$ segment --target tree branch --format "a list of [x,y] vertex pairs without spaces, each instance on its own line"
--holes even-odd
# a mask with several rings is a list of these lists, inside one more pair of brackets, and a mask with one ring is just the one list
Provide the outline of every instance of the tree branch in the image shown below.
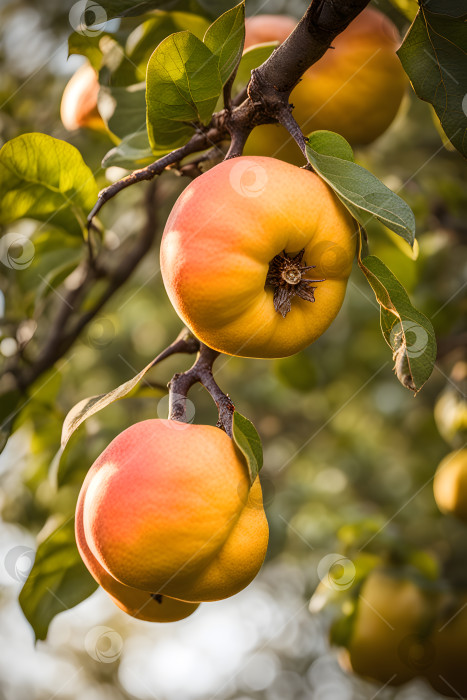
[[[365,7],[370,0],[312,0],[311,4],[293,32],[252,75],[245,98],[239,103],[239,96],[224,109],[214,115],[208,128],[197,131],[185,145],[164,156],[145,168],[139,169],[101,191],[97,201],[88,218],[88,231],[95,226],[93,220],[104,204],[122,190],[138,182],[152,180],[166,169],[177,165],[188,156],[211,148],[230,138],[231,144],[226,158],[240,156],[251,129],[262,124],[280,122],[290,131],[304,153],[305,140],[292,115],[289,100],[290,93],[305,71],[323,55],[334,39]],[[47,339],[38,356],[27,364],[29,358],[18,356],[6,370],[15,380],[16,385],[23,390],[67,352],[85,327],[125,282],[152,245],[156,232],[153,184],[147,192],[146,204],[148,220],[142,233],[112,271],[103,266],[98,257],[87,261],[81,283],[67,293],[57,312]],[[228,425],[228,414],[231,404],[220,391],[204,363],[208,350],[202,350],[199,368],[182,381],[201,381],[222,408],[223,421]],[[97,279],[108,279],[107,287],[90,310],[83,313],[72,323],[74,313],[80,306]],[[200,163],[212,156],[203,153],[199,158],[178,168],[180,173],[195,177],[201,173]],[[194,379],[199,371],[201,379]],[[211,368],[215,358],[210,357]]]
[[[5,370],[12,374],[19,389],[25,391],[41,374],[54,365],[56,361],[66,353],[76,340],[82,331],[99,312],[105,304],[128,279],[140,261],[151,247],[157,233],[156,209],[155,204],[156,182],[152,182],[145,195],[146,223],[141,234],[121,256],[118,264],[111,270],[100,264],[98,260],[88,261],[84,268],[82,282],[63,297],[49,332],[45,343],[32,363],[27,366],[14,365]],[[94,283],[100,279],[107,279],[109,283],[91,309],[81,314],[74,323],[70,324],[71,320]]]
[[143,180],[150,180],[159,175],[167,168],[191,154],[217,144],[230,136],[233,142],[226,157],[235,157],[241,154],[248,135],[255,126],[279,121],[289,129],[304,153],[304,138],[298,134],[295,120],[286,117],[286,108],[290,115],[289,95],[306,70],[322,57],[333,41],[368,4],[370,0],[312,0],[310,6],[289,37],[271,55],[262,65],[253,71],[245,100],[231,109],[230,98],[228,108],[214,114],[210,126],[206,131],[197,133],[182,147],[159,159],[145,168],[137,170],[101,191],[97,202],[88,217],[88,229],[104,204],[125,188]]
[[289,95],[306,70],[320,59],[331,45],[335,37],[342,32],[359,13],[369,4],[369,0],[313,0],[304,15],[288,38],[278,47],[274,51],[265,63],[253,72],[260,74],[262,84],[272,86],[277,92]]
[[88,231],[92,225],[93,218],[97,215],[104,204],[122,190],[132,185],[145,180],[151,180],[170,166],[180,162],[185,157],[213,146],[228,137],[228,132],[224,124],[224,110],[213,116],[212,126],[205,131],[197,133],[183,146],[162,157],[148,166],[134,171],[129,175],[103,189],[98,196],[98,200],[88,216]]
[[219,418],[218,425],[232,438],[232,426],[234,405],[228,395],[224,394],[214,379],[212,367],[214,362],[219,355],[219,353],[200,342],[200,349],[196,361],[188,371],[180,374],[175,374],[169,384],[169,419],[181,422],[187,422],[186,403],[188,391],[195,383],[201,383],[207,390],[215,402],[218,409]]

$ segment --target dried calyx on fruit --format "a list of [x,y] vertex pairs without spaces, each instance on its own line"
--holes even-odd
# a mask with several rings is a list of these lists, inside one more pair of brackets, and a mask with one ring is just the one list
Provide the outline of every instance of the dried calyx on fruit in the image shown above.
[[323,279],[305,279],[303,276],[306,272],[316,267],[315,265],[307,265],[303,258],[306,249],[302,249],[294,257],[284,251],[274,257],[270,263],[268,273],[266,279],[266,286],[272,286],[274,289],[274,295],[273,299],[275,311],[279,313],[285,318],[290,311],[292,299],[296,295],[306,301],[315,302],[314,291],[318,288],[310,285],[314,283],[326,281]]

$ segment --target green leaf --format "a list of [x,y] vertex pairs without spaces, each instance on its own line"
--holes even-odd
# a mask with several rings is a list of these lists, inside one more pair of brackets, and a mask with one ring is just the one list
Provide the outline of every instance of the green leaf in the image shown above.
[[82,232],[87,212],[93,207],[98,195],[98,186],[91,171],[84,162],[80,153],[74,146],[44,134],[31,133],[17,137],[6,143],[0,151],[0,223],[7,224],[22,218],[30,218],[53,223],[64,228],[70,233]]
[[[456,3],[448,10],[449,3],[435,3],[433,9],[430,1],[430,11],[422,4],[418,13],[402,45],[397,53],[418,97],[432,104],[447,136],[460,153],[467,157],[467,106],[466,31],[465,22],[455,16]],[[436,13],[444,11],[452,17]],[[467,11],[464,2],[464,13]]]
[[168,37],[155,49],[148,63],[146,96],[147,104],[147,121],[149,140],[154,153],[166,152],[182,145],[192,136],[196,126],[209,123],[222,88],[222,84],[218,68],[218,58],[196,37],[187,30]]
[[432,324],[423,314],[413,307],[406,291],[397,279],[381,260],[374,256],[369,256],[359,259],[359,264],[375,294],[377,300],[381,308],[381,328],[386,341],[393,351],[394,367],[397,376],[402,385],[417,393],[432,373],[437,353],[436,340]]
[[418,4],[413,0],[390,0],[391,4],[395,7],[407,18],[411,21],[413,20],[418,10]]
[[100,70],[102,63],[103,53],[99,45],[103,36],[100,32],[93,36],[88,36],[80,32],[73,32],[68,39],[68,56],[75,54],[85,56],[96,71]]
[[233,440],[242,453],[246,460],[250,477],[251,485],[254,481],[263,465],[263,456],[261,440],[254,426],[249,420],[235,410],[233,417],[233,424],[232,428],[233,436]]
[[245,37],[245,6],[243,1],[240,4],[224,13],[208,28],[204,37],[204,42],[211,52],[218,57],[218,62],[219,71],[222,83],[225,84],[237,67],[241,59]]
[[168,12],[158,11],[155,15],[137,27],[128,37],[125,50],[128,57],[136,68],[136,80],[145,80],[148,60],[155,48],[169,35],[184,30],[188,30],[202,41],[210,22],[205,18],[186,12]]
[[137,132],[130,134],[124,138],[118,145],[107,152],[102,161],[102,167],[105,168],[112,166],[118,166],[123,168],[134,169],[138,167],[143,167],[154,161],[153,153],[149,143],[147,132],[145,127],[144,131]]
[[121,139],[136,132],[146,131],[146,105],[145,92],[146,86],[144,82],[124,87],[119,86],[113,87],[100,86],[98,100],[98,107],[100,115],[111,132]]
[[464,0],[449,0],[448,2],[445,0],[422,0],[421,5],[422,9],[429,5],[429,11],[436,14],[440,14],[458,18],[467,16],[467,8]]
[[235,94],[247,87],[251,77],[251,71],[259,66],[267,60],[274,50],[279,44],[279,42],[272,42],[251,47],[244,52],[240,61],[233,87],[233,93]]
[[334,132],[321,130],[313,132],[308,139],[308,145],[321,155],[333,157],[349,161],[354,163],[354,156],[352,148],[350,145],[341,135]]
[[[235,4],[235,0],[143,0],[139,3],[134,0],[101,0],[99,4],[105,9],[108,19],[123,16],[140,16],[157,9],[172,9],[176,8],[181,11],[204,15],[213,18],[224,12]],[[92,9],[92,2],[90,6]]]
[[19,596],[19,601],[24,614],[34,630],[36,638],[42,640],[46,638],[49,625],[55,615],[76,605],[88,597],[99,587],[86,568],[80,556],[75,543],[74,523],[71,519],[57,529],[39,545],[33,567]]
[[355,219],[365,227],[372,215],[413,246],[415,233],[415,219],[410,207],[371,173],[350,159],[351,147],[340,135],[325,131],[316,131],[309,136],[306,148],[308,159],[316,171],[332,188]]

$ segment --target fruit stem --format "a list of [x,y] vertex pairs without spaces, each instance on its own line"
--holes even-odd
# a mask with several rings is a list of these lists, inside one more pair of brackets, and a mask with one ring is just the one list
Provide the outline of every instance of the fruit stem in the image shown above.
[[176,373],[168,384],[169,390],[169,419],[181,422],[187,422],[186,404],[188,391],[196,383],[202,384],[207,390],[217,405],[219,417],[217,426],[224,430],[232,438],[232,428],[234,405],[228,395],[224,394],[214,379],[212,367],[214,362],[220,353],[200,342],[198,355],[192,367],[184,373]]
[[293,107],[289,103],[280,110],[278,116],[278,120],[288,131],[294,139],[304,155],[308,162],[306,150],[306,140],[298,124],[293,115],[292,111]]

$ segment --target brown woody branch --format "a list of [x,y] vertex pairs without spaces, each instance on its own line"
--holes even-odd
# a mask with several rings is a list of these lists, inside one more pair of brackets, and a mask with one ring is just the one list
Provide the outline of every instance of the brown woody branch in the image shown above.
[[196,360],[192,367],[186,372],[174,375],[169,384],[169,419],[181,422],[187,422],[186,403],[188,391],[194,384],[199,383],[205,387],[215,402],[219,413],[218,427],[222,428],[231,438],[234,406],[231,400],[219,387],[213,377],[213,364],[219,353],[200,342],[200,349]]
[[227,108],[215,114],[208,128],[195,134],[184,146],[163,157],[146,167],[135,171],[121,180],[114,183],[100,192],[98,200],[88,218],[88,227],[92,226],[93,219],[99,212],[103,205],[123,189],[143,180],[150,180],[159,175],[167,168],[190,155],[215,145],[228,138],[233,139],[227,158],[235,157],[242,154],[244,144],[253,128],[262,124],[280,122],[288,129],[304,153],[304,138],[291,113],[289,102],[290,93],[308,68],[322,57],[333,41],[368,4],[370,0],[312,0],[308,9],[291,34],[260,67],[254,70],[247,91],[247,96],[241,104],[231,107],[229,98]]
[[[188,143],[164,156],[148,166],[134,171],[129,175],[105,188],[99,193],[98,200],[88,216],[88,229],[91,228],[93,219],[98,213],[104,204],[122,190],[141,181],[150,180],[159,175],[166,169],[173,165],[177,164],[186,157],[192,154],[206,149],[217,144],[228,136],[228,132],[220,126],[220,121],[223,113],[213,116],[213,123],[219,120],[219,124],[215,125],[210,128],[203,131],[199,131],[192,137]],[[218,137],[222,132],[223,138]]]
[[[223,140],[232,140],[226,158],[239,156],[252,129],[260,124],[280,122],[287,128],[304,152],[305,140],[292,114],[289,99],[290,93],[305,71],[323,55],[334,39],[365,7],[370,0],[312,0],[307,11],[287,40],[277,48],[265,63],[253,71],[246,95],[237,96],[232,102],[228,95],[227,108],[214,115],[209,126],[196,132],[187,144],[142,169],[137,170],[101,191],[98,199],[88,218],[89,232],[94,226],[93,220],[105,203],[125,188],[145,180],[152,180],[168,168],[175,166],[181,174],[195,177],[201,173],[200,163],[212,157],[213,151]],[[155,192],[153,183],[148,190],[146,204],[148,214],[147,223],[141,234],[120,259],[118,264],[111,270],[90,256],[84,267],[82,280],[79,286],[68,292],[59,308],[46,341],[35,359],[19,356],[5,370],[20,389],[24,390],[68,351],[84,328],[99,312],[105,304],[126,281],[140,261],[150,249],[156,233],[154,198]],[[182,382],[190,382],[196,373],[203,371],[201,381],[220,404],[223,417],[228,427],[229,404],[203,364],[208,351],[202,350],[199,368]],[[89,311],[82,313],[74,320],[74,316],[98,278],[107,280],[107,287]],[[191,162],[180,165],[181,160],[211,148],[209,154],[201,154]]]
[[[18,357],[13,365],[6,368],[5,372],[13,376],[16,386],[24,391],[44,372],[54,365],[71,347],[87,324],[96,316],[105,304],[127,280],[135,268],[152,246],[157,232],[155,197],[156,193],[156,182],[152,182],[145,195],[146,222],[140,236],[131,242],[131,247],[123,252],[119,258],[119,262],[110,269],[99,263],[99,260],[87,261],[84,266],[82,281],[76,288],[71,290],[64,296],[47,336],[47,339],[34,360],[29,364],[23,365]],[[100,296],[90,309],[73,318],[96,281],[102,279],[107,280],[107,285]]]

